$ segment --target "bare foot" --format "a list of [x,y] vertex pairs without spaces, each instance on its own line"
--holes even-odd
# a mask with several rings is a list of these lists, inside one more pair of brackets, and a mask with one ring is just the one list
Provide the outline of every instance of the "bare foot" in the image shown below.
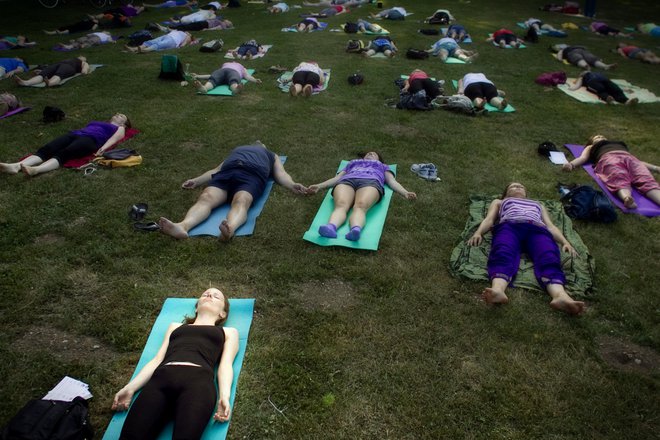
[[16,163],[12,164],[2,163],[0,163],[0,172],[6,173],[9,174],[16,174],[21,170],[20,165],[21,164]]
[[482,293],[482,297],[487,303],[492,304],[504,304],[508,303],[508,298],[504,292],[498,291],[493,289],[489,287],[484,289]]
[[195,80],[194,82],[193,80],[193,84],[197,89],[200,93],[204,93],[205,94],[208,92],[204,86],[199,80]]
[[309,84],[308,84],[303,87],[303,94],[305,97],[309,97],[312,95],[313,89],[311,85]]
[[625,105],[636,105],[639,101],[640,100],[636,97],[629,99],[625,102]]
[[559,310],[571,315],[579,315],[583,313],[586,307],[584,302],[580,301],[576,301],[567,296],[563,297],[557,298],[551,301],[550,306],[555,309]]
[[474,107],[478,109],[479,109],[483,108],[485,104],[485,100],[481,98],[475,98],[473,102]]
[[28,166],[21,164],[20,166],[20,170],[27,176],[29,177],[33,176],[37,173],[34,167]]
[[163,233],[171,236],[178,239],[184,239],[188,238],[188,234],[183,228],[180,224],[175,223],[163,217],[161,217],[158,222],[161,229],[159,230]]
[[233,94],[239,94],[241,93],[243,89],[243,85],[242,83],[238,83],[234,89],[232,89]]
[[624,206],[629,209],[636,209],[637,207],[636,203],[633,197],[632,196],[628,196],[623,199]]
[[226,241],[224,242],[230,241],[234,234],[234,232],[230,226],[226,219],[224,220],[223,220],[220,226],[220,230],[221,234],[219,238],[220,238],[221,241]]
[[289,92],[291,96],[296,97],[298,95],[298,91],[296,87],[292,84],[289,89]]

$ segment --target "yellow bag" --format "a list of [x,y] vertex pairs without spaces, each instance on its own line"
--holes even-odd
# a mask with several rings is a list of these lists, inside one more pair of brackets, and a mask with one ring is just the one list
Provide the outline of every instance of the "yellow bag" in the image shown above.
[[562,28],[565,29],[575,30],[580,28],[575,24],[570,22],[567,22],[562,24]]
[[131,167],[136,166],[141,164],[143,159],[141,155],[132,155],[124,159],[119,160],[115,159],[106,159],[102,157],[96,157],[93,162],[101,166],[113,168],[122,167]]

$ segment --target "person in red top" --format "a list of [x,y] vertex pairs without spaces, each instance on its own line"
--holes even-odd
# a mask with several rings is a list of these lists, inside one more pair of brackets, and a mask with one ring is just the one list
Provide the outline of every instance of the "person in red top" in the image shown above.
[[620,42],[616,48],[616,52],[623,56],[623,57],[633,59],[652,64],[660,64],[660,58],[650,50],[641,48],[622,42]]
[[430,78],[427,73],[419,69],[414,69],[404,83],[403,90],[407,91],[412,94],[413,94],[423,89],[426,93],[428,100],[432,100],[441,94],[439,87],[438,82]]
[[495,44],[500,46],[501,48],[505,48],[506,46],[510,46],[514,48],[518,48],[523,41],[523,40],[519,38],[510,30],[503,28],[494,32],[486,41],[494,41]]

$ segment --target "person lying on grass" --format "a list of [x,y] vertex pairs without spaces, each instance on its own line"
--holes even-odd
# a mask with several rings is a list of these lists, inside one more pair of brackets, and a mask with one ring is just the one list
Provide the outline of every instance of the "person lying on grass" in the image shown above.
[[359,158],[351,161],[335,177],[309,187],[308,192],[314,194],[323,189],[334,186],[332,192],[334,203],[334,209],[327,223],[319,227],[319,234],[324,237],[331,238],[337,238],[337,230],[346,220],[348,211],[352,209],[349,221],[350,230],[345,236],[346,240],[355,241],[360,240],[361,232],[365,225],[367,211],[373,206],[378,203],[384,194],[384,185],[387,184],[392,190],[408,200],[415,200],[418,195],[405,189],[395,178],[393,173],[383,161],[379,153],[372,151],[365,154],[358,154]]
[[453,24],[448,27],[445,36],[453,39],[459,43],[464,41],[468,36],[467,31],[465,27],[459,24]]
[[[195,78],[194,85],[200,93],[206,93],[216,87],[222,85],[227,85],[234,94],[241,93],[243,86],[240,80],[245,79],[251,82],[261,84],[261,80],[253,77],[249,74],[244,66],[237,62],[226,62],[217,70],[208,75],[191,74]],[[205,79],[207,80],[203,85],[198,79]]]
[[493,82],[488,79],[483,73],[467,73],[458,83],[458,94],[463,94],[471,99],[475,108],[480,109],[487,103],[501,110],[505,109],[507,105],[506,99],[500,96],[504,92],[498,91]]
[[125,48],[131,52],[136,53],[145,53],[183,47],[192,43],[194,40],[190,33],[177,30],[173,30],[167,34],[154,39],[145,41],[140,46],[134,47],[126,45]]
[[19,86],[37,86],[43,84],[48,87],[60,85],[62,80],[81,74],[85,75],[90,73],[90,67],[85,56],[81,56],[73,59],[69,59],[48,65],[37,71],[37,75],[29,79],[24,80],[14,75],[14,79]]
[[196,12],[176,18],[172,17],[169,21],[175,24],[188,24],[196,22],[204,21],[212,19],[216,17],[214,10],[202,9]]
[[295,97],[301,94],[306,97],[311,96],[315,87],[322,86],[325,82],[325,76],[323,71],[316,62],[302,62],[293,70],[292,83],[289,90],[290,95]]
[[145,8],[164,8],[185,7],[192,8],[197,7],[198,3],[196,0],[169,0],[164,2],[156,4],[148,4],[144,3],[141,5]]
[[102,19],[106,15],[110,15],[117,14],[122,15],[126,17],[134,17],[139,15],[145,10],[145,6],[136,6],[129,4],[106,10],[102,13],[98,14],[88,14],[89,17],[93,19]]
[[97,29],[99,25],[99,21],[94,18],[89,18],[81,21],[60,27],[54,30],[44,30],[43,32],[48,35],[64,35],[72,33],[80,32],[89,31]]
[[283,2],[279,2],[269,7],[268,10],[271,14],[277,14],[281,13],[288,12],[290,8],[289,7],[286,3]]
[[624,204],[626,208],[633,209],[637,207],[631,193],[631,188],[634,187],[657,205],[660,205],[660,186],[651,173],[660,173],[660,167],[641,161],[630,153],[628,147],[624,142],[611,140],[602,135],[593,135],[588,140],[585,148],[580,156],[563,165],[564,171],[571,171],[578,166],[590,163],[594,165],[594,170],[610,191],[614,193]]
[[14,95],[6,92],[0,94],[0,116],[4,115],[11,111],[15,110],[21,107],[21,101]]
[[323,9],[316,14],[312,15],[319,18],[325,18],[332,17],[338,14],[343,13],[349,12],[348,8],[342,5],[336,5],[328,7]]
[[660,58],[655,53],[648,49],[639,48],[639,47],[622,42],[620,42],[615,50],[619,54],[626,58],[632,59],[639,60],[646,63],[653,64],[660,64]]
[[0,58],[0,79],[3,79],[12,77],[18,73],[27,72],[29,69],[28,65],[23,58],[16,57],[14,58]]
[[541,20],[537,18],[529,18],[523,23],[527,29],[533,28],[540,36],[542,30],[556,33],[558,32],[562,33],[564,32],[553,27],[552,25],[545,23]]
[[479,55],[475,52],[462,49],[453,37],[445,37],[442,38],[432,45],[431,49],[427,50],[427,52],[434,56],[439,56],[442,61],[446,61],[449,56],[469,63]]
[[254,145],[240,146],[231,151],[228,157],[218,166],[193,179],[186,180],[181,187],[185,189],[192,189],[203,185],[207,185],[195,204],[189,209],[182,221],[175,223],[162,216],[158,222],[161,232],[178,239],[188,238],[188,231],[206,219],[213,209],[225,203],[230,203],[231,207],[226,218],[220,223],[221,241],[229,241],[234,235],[237,229],[246,222],[248,210],[255,199],[259,198],[264,191],[268,179],[272,177],[276,182],[296,194],[307,194],[307,187],[295,182],[285,170],[279,156],[268,150],[259,140]]
[[161,32],[168,32],[172,30],[187,31],[206,31],[230,29],[234,27],[231,21],[220,17],[216,17],[211,19],[189,23],[171,24],[167,27],[157,23],[153,23]]
[[509,300],[505,291],[518,272],[521,253],[525,252],[533,262],[535,275],[539,283],[552,298],[550,307],[576,316],[584,311],[585,304],[570,297],[564,287],[566,280],[561,267],[561,257],[557,243],[562,246],[562,251],[576,257],[577,253],[558,228],[552,222],[545,207],[537,201],[528,199],[525,186],[513,181],[505,189],[501,199],[496,199],[491,203],[486,216],[477,229],[467,242],[469,246],[478,246],[482,244],[484,235],[490,230],[493,234],[492,243],[487,265],[491,286],[484,289],[482,296],[488,304],[505,304]]
[[15,49],[30,47],[34,46],[38,43],[31,41],[23,35],[18,35],[16,36],[0,36],[0,50]]
[[397,51],[397,48],[394,41],[387,35],[383,35],[371,40],[363,52],[363,56],[367,57],[371,57],[379,53],[383,53],[386,57],[393,58]]
[[373,23],[367,21],[363,19],[358,19],[356,23],[358,27],[358,32],[367,32],[380,33],[384,30],[383,29],[380,25]]
[[55,46],[63,49],[70,50],[83,49],[104,44],[116,42],[110,32],[105,31],[87,34],[86,36],[82,37],[72,40],[68,43],[59,43]]
[[508,46],[515,48],[519,48],[522,43],[525,41],[516,36],[514,32],[508,29],[503,28],[494,32],[490,37],[485,40],[488,42],[494,41],[499,47],[504,48]]
[[602,100],[609,104],[616,102],[628,105],[633,105],[638,103],[638,98],[629,99],[624,93],[619,86],[602,73],[583,71],[580,75],[569,88],[569,90],[576,90],[583,86],[587,88],[588,91],[597,95]]
[[250,59],[258,55],[265,53],[265,48],[256,41],[257,40],[252,39],[247,41],[243,43],[235,50],[226,51],[231,54],[236,58],[241,59]]
[[610,27],[607,23],[598,21],[594,21],[589,25],[589,29],[593,32],[600,35],[609,36],[616,36],[631,37],[631,35],[626,33],[622,33],[620,30]]
[[586,70],[590,70],[590,66],[607,70],[614,68],[617,64],[605,64],[602,60],[582,46],[568,46],[564,44],[551,46],[552,50],[556,52],[555,56],[559,61],[566,60],[571,64]]
[[440,90],[438,82],[435,80],[431,79],[425,71],[415,68],[405,80],[402,90],[414,94],[421,90],[425,91],[427,99],[429,102],[443,93]]
[[298,32],[310,32],[319,28],[320,24],[316,18],[312,17],[307,17],[294,26]]
[[27,176],[32,176],[56,170],[69,160],[83,158],[94,154],[98,156],[125,137],[125,129],[131,127],[131,122],[123,113],[116,113],[108,122],[92,121],[84,128],[72,131],[49,142],[34,153],[16,163],[0,163],[0,171],[9,174],[17,174],[20,170]]
[[650,22],[646,22],[648,23],[639,23],[636,25],[636,29],[640,32],[651,36],[660,37],[660,28],[657,24]]
[[327,7],[337,5],[342,5],[348,7],[354,6],[359,6],[363,4],[366,4],[370,2],[370,0],[323,0],[318,2],[304,1],[302,6],[323,7]]
[[[211,288],[203,292],[196,304],[194,317],[185,317],[182,323],[170,323],[161,346],[154,358],[150,360],[130,382],[115,394],[111,408],[114,412],[129,410],[121,431],[120,439],[155,439],[168,421],[174,419],[173,438],[200,439],[211,418],[219,422],[227,422],[230,417],[230,395],[233,378],[233,363],[239,348],[239,334],[235,328],[223,327],[229,312],[229,302],[219,289]],[[141,391],[131,406],[131,400],[140,389]],[[217,365],[217,373],[213,372]]]
[[406,10],[402,7],[392,7],[394,8],[385,9],[375,14],[371,12],[370,16],[373,18],[381,18],[391,20],[404,20],[407,14]]

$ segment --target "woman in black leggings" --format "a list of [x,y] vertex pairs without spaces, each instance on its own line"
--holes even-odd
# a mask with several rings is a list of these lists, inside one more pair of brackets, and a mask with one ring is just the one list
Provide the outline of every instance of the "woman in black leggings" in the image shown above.
[[[127,410],[135,393],[142,388],[127,416],[120,436],[121,440],[143,440],[156,439],[167,422],[174,419],[173,439],[200,439],[211,417],[217,421],[224,422],[230,418],[229,396],[233,379],[233,362],[238,350],[238,330],[223,326],[229,311],[229,303],[219,289],[211,288],[203,293],[197,303],[195,316],[184,320],[184,324],[174,323],[170,324],[162,345],[154,358],[123,388],[114,397],[112,409],[118,411]],[[217,393],[214,383],[214,369],[217,365]]]

